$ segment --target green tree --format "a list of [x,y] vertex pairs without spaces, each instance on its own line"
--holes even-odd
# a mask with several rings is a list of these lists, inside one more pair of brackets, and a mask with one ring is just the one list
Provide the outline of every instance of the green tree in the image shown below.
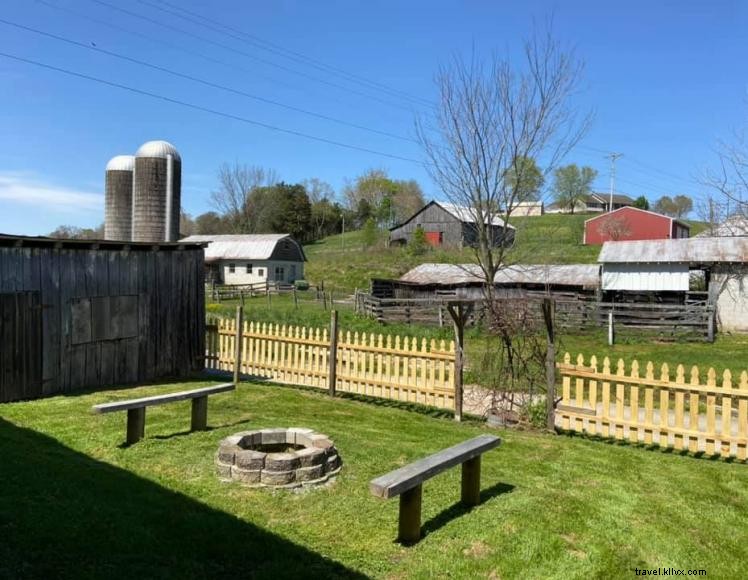
[[358,210],[362,207],[368,206],[371,210],[365,219],[359,212],[360,223],[364,224],[369,215],[374,216],[380,226],[390,226],[403,221],[409,217],[424,205],[423,193],[417,182],[413,180],[392,180],[383,169],[370,169],[345,186],[343,190],[343,198],[348,208]]
[[676,204],[670,196],[663,196],[655,202],[654,209],[655,212],[672,217],[676,217],[675,216],[677,212]]
[[425,232],[421,226],[417,226],[412,235],[410,242],[408,246],[408,250],[412,255],[417,256],[425,254],[429,248]]
[[302,242],[314,240],[314,227],[312,221],[311,205],[304,187],[300,184],[288,184],[281,182],[274,185],[255,188],[248,197],[244,214],[251,216],[248,233],[289,233]]
[[342,209],[338,203],[332,203],[328,198],[324,197],[311,204],[311,218],[314,229],[313,232],[313,239],[317,240],[330,235],[340,233],[342,228]]
[[693,204],[692,200],[689,196],[683,195],[677,195],[673,198],[673,202],[675,211],[675,218],[681,218],[687,215],[691,212],[693,208]]
[[218,234],[225,234],[232,233],[234,230],[231,223],[226,219],[217,213],[212,211],[211,211],[198,215],[194,220],[194,233],[203,235]]
[[518,157],[507,172],[507,179],[509,183],[509,188],[516,190],[518,203],[529,201],[538,201],[541,189],[544,183],[544,177],[535,160],[529,157]]
[[362,235],[362,241],[364,248],[369,248],[375,245],[377,241],[379,231],[375,220],[373,217],[369,217],[366,221],[363,228]]
[[650,206],[649,202],[646,197],[642,195],[636,198],[633,204],[633,207],[645,210],[649,210]]
[[555,201],[563,208],[568,208],[572,215],[577,204],[584,201],[591,192],[592,183],[597,175],[597,171],[590,167],[586,166],[580,168],[575,164],[571,164],[566,166],[560,167],[554,172],[554,185],[553,189],[555,196]]

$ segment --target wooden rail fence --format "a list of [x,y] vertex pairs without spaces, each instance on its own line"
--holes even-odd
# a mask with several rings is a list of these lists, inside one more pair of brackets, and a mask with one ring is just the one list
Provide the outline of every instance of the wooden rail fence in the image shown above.
[[417,403],[454,410],[455,351],[454,342],[449,342],[379,334],[339,332],[337,344],[333,346],[327,329],[249,322],[244,322],[239,334],[234,320],[222,319],[207,326],[206,349],[206,368],[230,371],[234,369],[237,336],[241,335],[240,369],[242,373],[262,377],[283,383],[322,388],[328,388],[331,355],[334,359],[335,379],[335,390],[400,401]]
[[734,379],[730,370],[724,370],[719,387],[716,373],[711,367],[703,384],[698,366],[692,366],[688,375],[683,365],[677,365],[674,379],[667,364],[663,364],[658,375],[651,361],[642,370],[637,361],[632,362],[627,373],[623,360],[619,360],[614,369],[606,356],[600,370],[595,355],[586,364],[581,354],[573,365],[570,354],[566,352],[563,363],[556,364],[562,377],[562,401],[557,407],[557,424],[563,429],[663,447],[721,456],[725,458],[733,456],[745,462],[748,442],[748,373],[744,371]]

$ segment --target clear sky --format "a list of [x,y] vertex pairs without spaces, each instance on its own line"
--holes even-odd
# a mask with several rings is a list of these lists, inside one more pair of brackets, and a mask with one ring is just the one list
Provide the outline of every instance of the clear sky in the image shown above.
[[[177,146],[183,157],[183,209],[194,215],[207,211],[218,165],[227,160],[273,168],[287,182],[318,176],[339,190],[345,181],[372,167],[386,168],[394,178],[419,180],[428,199],[442,197],[417,161],[424,157],[412,139],[414,111],[423,111],[435,98],[434,71],[454,54],[505,52],[514,59],[534,23],[553,15],[556,36],[573,46],[587,68],[576,106],[595,110],[595,123],[583,143],[564,160],[594,166],[600,173],[595,187],[607,192],[609,173],[606,151],[619,151],[617,190],[652,200],[667,194],[704,195],[695,178],[714,161],[716,144],[746,125],[748,68],[748,3],[735,0],[510,2],[506,1],[246,1],[170,0],[172,6],[150,0],[4,0],[0,19],[84,44],[88,49],[0,22],[0,52],[210,109],[232,117],[220,116],[0,56],[0,233],[45,234],[61,224],[91,227],[103,221],[104,166],[116,154],[132,154],[145,140],[165,139]],[[104,54],[93,48],[140,60],[235,90],[228,92]],[[369,150],[355,150],[248,123],[252,121]],[[362,129],[270,104],[267,100],[369,129]]]

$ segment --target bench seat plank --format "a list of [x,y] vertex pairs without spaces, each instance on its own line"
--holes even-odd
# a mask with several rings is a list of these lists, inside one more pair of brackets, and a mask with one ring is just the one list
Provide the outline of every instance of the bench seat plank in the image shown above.
[[500,445],[501,439],[493,435],[484,434],[446,449],[374,479],[370,483],[370,490],[373,495],[383,498],[389,498],[397,496],[448,469],[480,455],[487,451]]
[[101,404],[93,406],[93,412],[98,414],[135,409],[150,406],[165,404],[173,402],[204,397],[215,394],[235,390],[235,383],[227,383],[214,386],[187,391],[184,391],[162,395]]

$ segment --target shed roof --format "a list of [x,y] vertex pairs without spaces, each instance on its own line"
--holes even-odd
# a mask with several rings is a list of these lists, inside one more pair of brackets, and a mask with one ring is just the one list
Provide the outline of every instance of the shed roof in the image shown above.
[[208,245],[198,240],[185,240],[177,242],[142,242],[87,239],[55,238],[40,236],[29,236],[5,234],[0,234],[0,246],[7,247],[52,247],[64,249],[96,250],[96,249],[117,251],[126,249],[136,251],[201,249]]
[[270,259],[279,243],[283,240],[288,240],[295,245],[298,249],[303,261],[307,260],[300,244],[289,234],[230,234],[228,235],[193,235],[183,239],[182,242],[199,242],[208,243],[205,253],[206,262],[230,259],[249,260],[265,260]]
[[725,263],[748,263],[748,237],[725,237],[721,238],[694,238],[659,240],[633,241],[612,241],[604,243],[598,259],[602,263],[687,263],[695,265],[702,264]]
[[[599,266],[595,264],[549,265],[518,265],[506,266],[497,272],[494,279],[496,285],[530,284],[537,285],[572,286],[582,286],[586,288],[594,288],[599,287]],[[415,267],[398,280],[411,284],[447,286],[474,284],[481,284],[485,278],[479,266],[475,264],[464,264],[460,265],[450,264],[426,263]]]
[[[602,201],[607,204],[610,200],[610,193],[595,192],[587,196],[587,201]],[[626,203],[628,204],[632,204],[636,201],[629,196],[624,194],[617,194],[613,193],[613,204],[622,204]]]

